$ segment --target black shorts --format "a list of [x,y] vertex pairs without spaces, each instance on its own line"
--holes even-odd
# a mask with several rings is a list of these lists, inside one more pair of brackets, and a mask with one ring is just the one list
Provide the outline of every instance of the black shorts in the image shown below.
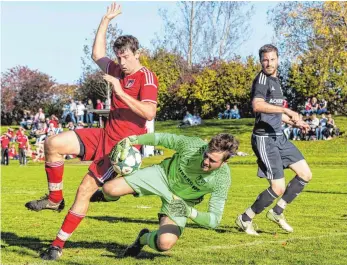
[[261,136],[252,134],[251,140],[252,148],[258,159],[257,161],[258,165],[258,176],[264,178],[271,179],[280,179],[284,177],[284,169],[297,162],[305,159],[301,153],[296,146],[289,141],[288,140],[285,135],[275,136]]

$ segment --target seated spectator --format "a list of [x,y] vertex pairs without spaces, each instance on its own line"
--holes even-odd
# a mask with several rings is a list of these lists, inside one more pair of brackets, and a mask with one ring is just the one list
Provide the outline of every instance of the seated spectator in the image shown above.
[[326,124],[327,130],[327,134],[326,132],[327,140],[333,139],[331,138],[338,136],[339,136],[340,132],[339,127],[338,129],[333,118],[332,117],[332,116],[329,112],[328,116],[327,125]]
[[317,140],[321,140],[324,139],[325,141],[326,137],[324,135],[323,137],[323,132],[328,129],[326,127],[327,122],[327,118],[326,118],[325,114],[322,114],[322,116],[319,122],[319,126],[316,129],[316,138]]
[[230,113],[231,119],[240,119],[240,115],[239,110],[236,104],[235,106],[234,104],[233,108]]
[[58,127],[59,120],[56,116],[52,114],[48,123],[48,127],[50,127],[50,124],[53,124],[53,127],[56,128]]
[[12,143],[11,147],[8,152],[9,159],[18,160],[19,158],[19,154],[18,156],[17,150],[14,143],[13,145]]
[[311,98],[308,98],[305,104],[305,110],[303,111],[302,112],[303,115],[310,116],[312,113],[312,111]]
[[54,123],[50,123],[48,128],[47,131],[47,136],[51,136],[56,134],[56,128],[54,127]]
[[317,114],[322,115],[320,114],[325,114],[327,111],[327,101],[325,99],[321,99],[320,101],[319,99],[319,102]]
[[282,130],[287,139],[290,139],[290,136],[293,128],[292,127],[292,126],[286,123],[282,122]]
[[84,125],[82,121],[78,121],[77,125],[75,129],[76,130],[85,128],[84,127]]
[[21,127],[26,128],[27,128],[27,123],[25,119],[26,118],[22,118],[20,124]]
[[59,123],[58,126],[59,127],[55,129],[55,134],[58,134],[63,132],[63,128],[61,123]]
[[198,113],[194,113],[194,115],[192,117],[192,125],[200,125],[202,122],[202,120]]
[[100,99],[97,99],[96,109],[99,110],[104,109],[104,105],[101,101]]
[[41,143],[36,144],[37,147],[35,152],[33,152],[33,156],[32,157],[34,162],[44,161],[45,160],[44,151],[44,144],[43,142]]
[[231,119],[231,107],[229,103],[226,104],[226,109],[223,113],[219,113],[218,116],[219,119]]
[[42,129],[36,130],[35,135],[36,133],[36,144],[41,143],[44,141],[47,135],[48,128],[46,123],[44,123]]
[[317,114],[318,112],[319,105],[316,97],[312,97],[311,104],[311,113],[313,114]]
[[28,119],[26,121],[26,125],[25,129],[30,130],[32,129],[32,127],[34,120],[34,116],[32,115],[30,115]]
[[[293,133],[293,140],[301,140],[303,137],[302,133],[300,128],[295,127],[294,126],[292,131]],[[303,116],[304,115],[300,114],[299,115],[300,120],[303,120]]]
[[319,120],[316,115],[317,114],[313,114],[311,119],[309,123],[308,123],[310,127],[310,129],[307,135],[306,140],[308,140],[313,139],[311,140],[316,140],[316,128],[318,128],[319,124]]
[[67,126],[68,130],[71,130],[69,131],[74,130],[75,130],[75,126],[73,122],[69,122]]

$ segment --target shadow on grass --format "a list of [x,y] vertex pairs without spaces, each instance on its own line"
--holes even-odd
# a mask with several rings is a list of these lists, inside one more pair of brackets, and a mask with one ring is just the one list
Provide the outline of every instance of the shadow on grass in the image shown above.
[[[26,248],[35,251],[40,252],[49,247],[51,241],[42,240],[38,238],[32,237],[22,237],[18,236],[14,233],[10,232],[1,232],[1,236],[2,242],[8,245],[8,246],[2,244],[1,246],[2,250],[9,246],[16,246],[22,248]],[[64,248],[71,248],[96,249],[105,249],[115,255],[101,255],[103,256],[116,258],[120,259],[123,258],[122,255],[127,245],[119,244],[115,242],[108,243],[96,241],[91,242],[83,241],[71,242],[67,241]],[[157,253],[152,253],[145,251],[141,251],[141,252],[137,259],[153,259],[156,257],[168,257],[170,256]],[[23,252],[19,250],[20,254],[23,255]],[[35,257],[39,258],[39,254]],[[78,265],[80,264],[74,263],[72,263]],[[31,257],[32,255],[27,254]]]
[[341,195],[346,195],[347,193],[347,192],[343,192],[333,191],[335,192],[329,191],[319,191],[309,190],[305,191],[305,190],[302,192],[311,193],[326,194],[331,194],[336,195],[340,194]]

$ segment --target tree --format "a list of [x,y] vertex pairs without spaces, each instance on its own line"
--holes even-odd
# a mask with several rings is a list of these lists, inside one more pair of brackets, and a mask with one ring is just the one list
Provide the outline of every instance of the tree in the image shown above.
[[347,2],[321,2],[317,3],[295,2],[293,3],[281,3],[276,8],[277,11],[272,20],[278,32],[285,33],[286,39],[281,40],[282,46],[286,47],[285,52],[288,54],[293,51],[298,53],[289,69],[289,74],[287,86],[293,88],[302,98],[310,96],[315,96],[328,100],[330,110],[336,110],[342,113],[346,113],[347,95]]
[[226,60],[232,58],[234,49],[249,37],[249,24],[247,21],[251,15],[252,7],[244,12],[248,4],[244,2],[203,2],[183,2],[176,3],[179,10],[178,14],[172,15],[166,10],[160,10],[160,14],[164,22],[164,32],[163,36],[157,36],[158,39],[151,41],[155,48],[164,48],[170,52],[178,54],[187,60],[190,69],[193,63],[195,64],[213,60],[214,58]]
[[25,110],[38,110],[39,107],[44,108],[48,106],[55,95],[54,86],[56,84],[52,77],[37,70],[32,70],[25,66],[18,66],[10,69],[3,73],[2,74],[1,86],[2,90],[2,95],[1,99],[2,109],[5,112],[14,114],[21,113]]

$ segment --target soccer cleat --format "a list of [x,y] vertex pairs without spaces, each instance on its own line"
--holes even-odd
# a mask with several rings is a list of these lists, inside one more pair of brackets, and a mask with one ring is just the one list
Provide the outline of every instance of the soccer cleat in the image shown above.
[[40,254],[40,257],[44,260],[55,260],[59,259],[62,255],[62,248],[61,248],[58,246],[53,246],[51,245],[50,247]]
[[63,210],[65,206],[65,202],[64,199],[60,202],[59,203],[55,203],[51,202],[48,198],[48,197],[47,193],[46,195],[42,197],[38,200],[34,200],[26,203],[25,206],[26,207],[30,210],[36,211],[40,211],[46,209],[55,211],[59,212]]
[[269,210],[266,216],[268,219],[274,222],[279,225],[282,229],[290,233],[293,232],[293,228],[288,224],[283,213],[279,215],[274,212],[272,208],[271,210]]
[[97,190],[92,196],[90,199],[90,202],[109,202],[116,201],[120,199],[120,197],[116,196],[118,197],[111,197],[108,199],[106,199],[103,192],[101,191],[103,190]]
[[139,254],[141,250],[141,249],[145,246],[141,244],[140,241],[141,236],[145,234],[150,232],[147,228],[143,228],[139,233],[136,239],[131,245],[127,247],[123,254],[123,257],[127,257],[132,256],[130,257],[135,257]]
[[236,220],[235,222],[238,227],[245,232],[250,235],[254,235],[259,236],[259,235],[254,228],[253,225],[252,221],[243,221],[242,219],[242,215],[239,215]]

